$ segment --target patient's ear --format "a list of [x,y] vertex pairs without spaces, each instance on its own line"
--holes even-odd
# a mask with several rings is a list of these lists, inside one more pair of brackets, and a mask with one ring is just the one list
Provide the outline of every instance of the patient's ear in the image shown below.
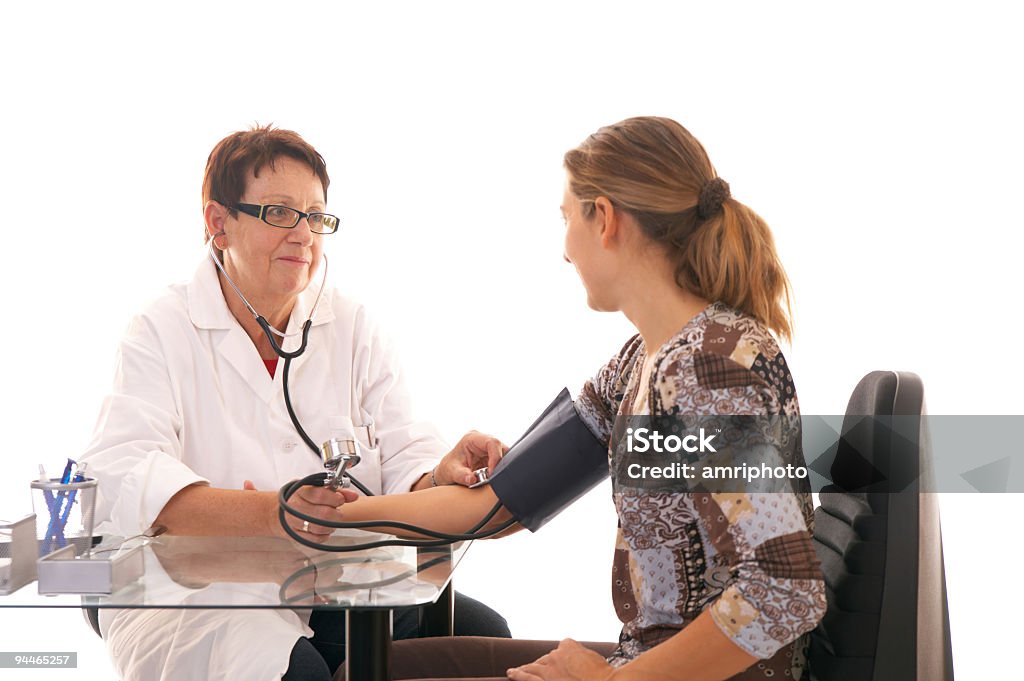
[[594,200],[595,213],[594,217],[598,222],[598,230],[602,247],[609,248],[616,246],[621,239],[621,226],[622,212],[616,209],[610,200],[602,195]]

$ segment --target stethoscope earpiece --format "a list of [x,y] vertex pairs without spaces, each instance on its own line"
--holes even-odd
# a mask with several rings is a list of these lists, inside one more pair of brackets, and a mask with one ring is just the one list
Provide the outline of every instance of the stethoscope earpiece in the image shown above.
[[217,238],[221,236],[226,236],[226,233],[223,229],[209,236],[210,237],[209,242],[212,246],[218,250],[223,251],[223,247],[219,246],[216,241]]

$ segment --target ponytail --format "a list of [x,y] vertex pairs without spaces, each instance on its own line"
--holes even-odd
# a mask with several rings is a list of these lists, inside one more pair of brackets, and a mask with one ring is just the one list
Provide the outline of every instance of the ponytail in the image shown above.
[[790,285],[775,249],[773,237],[766,223],[750,208],[732,199],[723,202],[720,212],[704,221],[691,236],[687,248],[675,252],[677,284],[702,298],[712,301],[720,301],[757,319],[783,339],[792,341]]

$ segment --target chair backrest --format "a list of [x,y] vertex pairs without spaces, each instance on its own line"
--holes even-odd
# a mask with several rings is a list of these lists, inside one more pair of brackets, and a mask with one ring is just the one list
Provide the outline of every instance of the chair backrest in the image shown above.
[[921,416],[924,412],[923,386],[918,375],[904,372],[871,372],[860,381],[850,398],[835,459],[831,468],[832,485],[822,489],[815,515],[814,541],[826,580],[828,605],[826,615],[811,636],[810,667],[814,681],[953,681],[952,657],[937,499],[929,487],[930,451]]

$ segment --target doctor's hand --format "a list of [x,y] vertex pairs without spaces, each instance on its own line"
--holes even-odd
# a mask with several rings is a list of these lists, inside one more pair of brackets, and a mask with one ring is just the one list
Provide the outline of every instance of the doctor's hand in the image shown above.
[[459,484],[467,486],[477,481],[474,470],[486,467],[492,472],[509,448],[495,437],[474,431],[469,431],[439,463],[434,471],[434,477],[437,485]]
[[602,681],[610,676],[614,670],[601,655],[571,639],[564,639],[557,648],[534,662],[507,670],[507,676],[514,681]]
[[[307,485],[299,488],[288,501],[289,505],[299,512],[331,522],[340,522],[343,518],[342,505],[347,502],[355,501],[359,496],[354,490],[342,489],[335,491],[325,487],[313,485]],[[333,528],[302,520],[290,514],[286,514],[285,518],[290,528],[310,541],[322,543],[334,532]],[[276,536],[290,538],[280,525],[276,502],[273,509],[272,527]],[[247,480],[243,484],[243,490],[256,490],[251,481]]]

